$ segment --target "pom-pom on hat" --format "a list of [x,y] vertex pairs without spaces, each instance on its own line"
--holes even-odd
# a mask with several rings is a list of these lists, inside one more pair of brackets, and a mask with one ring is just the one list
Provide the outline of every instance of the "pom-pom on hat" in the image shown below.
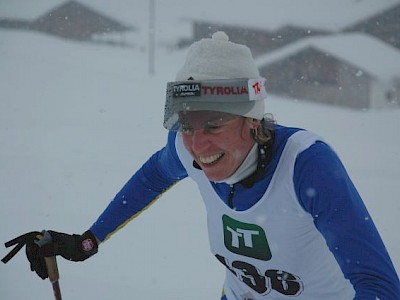
[[181,126],[179,122],[179,113],[187,111],[214,111],[227,113],[261,120],[264,115],[264,101],[266,97],[265,84],[265,79],[261,78],[257,67],[254,61],[250,50],[247,46],[230,42],[229,38],[225,32],[220,31],[213,34],[211,38],[205,38],[193,43],[189,48],[185,63],[176,76],[176,82],[168,82],[167,87],[167,94],[164,118],[164,127],[170,130],[178,130]]

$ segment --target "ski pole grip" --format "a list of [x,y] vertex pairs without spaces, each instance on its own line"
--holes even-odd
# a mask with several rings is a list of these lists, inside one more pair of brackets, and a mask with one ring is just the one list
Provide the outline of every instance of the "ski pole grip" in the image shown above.
[[44,258],[46,265],[50,282],[53,283],[58,281],[59,279],[59,273],[57,263],[56,256],[52,256],[50,257],[46,257]]

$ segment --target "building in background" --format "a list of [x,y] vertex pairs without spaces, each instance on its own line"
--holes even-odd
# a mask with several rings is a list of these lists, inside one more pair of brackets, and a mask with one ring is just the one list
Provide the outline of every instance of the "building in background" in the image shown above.
[[274,94],[282,95],[300,100],[309,100],[321,103],[360,109],[400,108],[400,51],[393,47],[371,36],[360,33],[349,33],[303,39],[260,57],[256,60],[261,73],[267,80],[267,89]]
[[9,19],[4,19],[0,20],[0,27],[7,28],[36,31],[72,40],[79,41],[102,43],[113,44],[122,46],[129,45],[124,38],[124,33],[134,30],[133,26],[128,26],[112,18],[105,15],[94,9],[82,4],[77,1],[68,1],[52,9],[36,19],[32,21]]

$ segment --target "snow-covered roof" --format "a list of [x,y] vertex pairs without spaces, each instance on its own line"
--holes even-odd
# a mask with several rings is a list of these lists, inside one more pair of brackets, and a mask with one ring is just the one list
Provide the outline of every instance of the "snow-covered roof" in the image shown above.
[[261,67],[283,59],[287,57],[295,54],[307,48],[313,48],[337,58],[350,64],[371,75],[384,80],[389,80],[393,78],[400,78],[400,51],[376,38],[366,34],[360,33],[350,33],[346,34],[340,34],[328,36],[318,36],[306,38],[264,55],[261,56],[256,59],[257,66]]
[[[11,1],[0,1],[0,19],[16,19],[28,21],[33,21],[47,13],[69,1],[70,0],[13,0]],[[76,0],[76,2],[93,9],[111,18],[117,19],[130,25],[134,23],[135,15],[139,15],[140,11],[143,15],[143,10],[139,8],[135,9],[137,5],[137,1],[125,0],[116,0],[112,2],[101,0]]]

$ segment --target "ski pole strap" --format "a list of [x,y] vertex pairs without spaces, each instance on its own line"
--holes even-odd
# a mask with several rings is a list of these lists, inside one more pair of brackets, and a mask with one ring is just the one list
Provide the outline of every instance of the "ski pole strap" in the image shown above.
[[32,241],[36,238],[36,237],[41,235],[41,233],[37,231],[33,231],[22,235],[11,240],[5,243],[5,247],[7,248],[16,245],[1,261],[4,263],[6,263],[10,260],[25,246],[27,242]]

